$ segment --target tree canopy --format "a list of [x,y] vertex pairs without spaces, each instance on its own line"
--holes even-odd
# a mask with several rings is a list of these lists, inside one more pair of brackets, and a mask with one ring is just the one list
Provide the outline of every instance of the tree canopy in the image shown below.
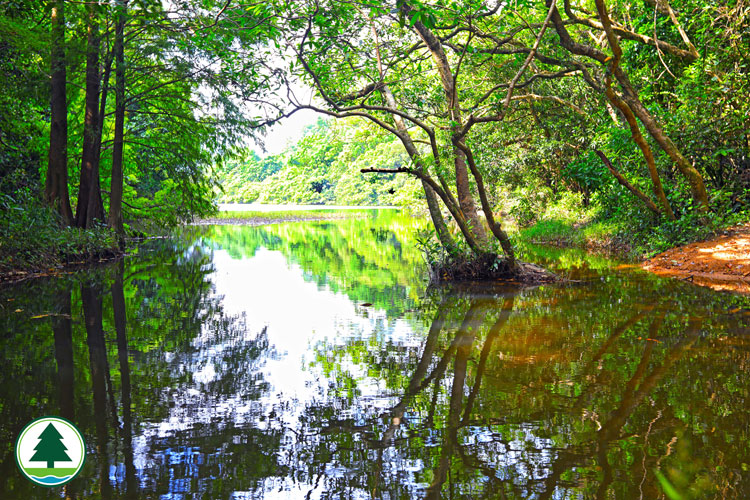
[[[748,12],[742,1],[631,0],[522,0],[507,2],[397,0],[392,4],[370,1],[279,0],[249,4],[227,0],[162,2],[118,0],[79,3],[56,1],[5,3],[0,10],[0,64],[7,76],[2,82],[2,191],[6,205],[41,193],[65,223],[85,227],[105,222],[120,233],[136,220],[155,219],[172,224],[210,212],[224,182],[224,199],[242,201],[328,203],[401,203],[418,208],[426,202],[439,242],[450,253],[466,245],[474,254],[505,253],[509,266],[515,264],[506,219],[526,225],[564,199],[581,211],[593,205],[599,218],[617,219],[641,230],[657,227],[676,234],[698,221],[720,223],[729,215],[746,218],[750,183],[748,123]],[[266,133],[306,109],[345,122],[323,122],[281,155],[261,157],[252,151]]]

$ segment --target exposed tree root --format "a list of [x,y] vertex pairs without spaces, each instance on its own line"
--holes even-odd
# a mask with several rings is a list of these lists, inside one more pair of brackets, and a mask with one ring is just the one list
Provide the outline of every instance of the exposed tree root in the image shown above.
[[560,277],[537,265],[518,261],[514,268],[510,266],[506,260],[493,254],[484,254],[480,256],[468,257],[464,256],[452,257],[434,264],[430,268],[430,282],[435,283],[474,281],[485,281],[498,280],[530,284],[547,283],[560,281]]

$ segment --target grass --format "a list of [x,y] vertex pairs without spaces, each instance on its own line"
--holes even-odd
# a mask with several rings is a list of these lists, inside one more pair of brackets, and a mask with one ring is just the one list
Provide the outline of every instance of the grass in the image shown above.
[[630,247],[621,236],[621,228],[616,224],[610,221],[597,221],[582,223],[578,223],[557,219],[550,219],[540,221],[529,227],[518,230],[517,238],[522,241],[528,243],[544,244],[565,247],[572,247],[603,251],[625,255],[630,252]]
[[742,216],[723,216],[713,212],[708,214],[689,214],[676,221],[662,221],[657,224],[636,223],[625,220],[596,220],[580,223],[557,219],[549,219],[541,220],[529,227],[518,230],[517,237],[521,242],[544,244],[565,247],[572,247],[612,253],[629,260],[648,258],[674,247],[708,239],[732,226],[746,222],[749,218]]
[[48,477],[46,476],[63,477],[68,476],[76,472],[77,468],[26,468],[25,471],[30,475],[37,477]]
[[45,271],[61,267],[67,263],[89,261],[106,256],[112,256],[120,253],[116,235],[106,227],[97,227],[90,229],[71,228],[62,226],[57,215],[48,208],[33,200],[25,203],[17,203],[5,196],[0,202],[0,264],[0,277],[33,272]]

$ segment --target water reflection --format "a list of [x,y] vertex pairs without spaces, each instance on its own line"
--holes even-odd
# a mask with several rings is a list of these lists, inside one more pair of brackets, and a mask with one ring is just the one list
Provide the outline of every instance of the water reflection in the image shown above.
[[[418,275],[419,254],[409,239],[411,221],[389,218],[205,230],[173,241],[152,242],[126,261],[59,280],[42,281],[0,291],[0,377],[0,431],[4,445],[0,465],[0,498],[470,498],[659,498],[667,484],[686,498],[744,498],[750,493],[748,455],[750,424],[747,418],[749,355],[747,299],[715,293],[676,282],[613,272],[603,260],[581,265],[580,256],[557,258],[584,283],[522,290],[492,286],[437,289],[425,292]],[[63,489],[42,489],[22,479],[15,469],[11,443],[27,421],[44,414],[57,414],[75,421],[87,439],[87,462],[81,475]]]

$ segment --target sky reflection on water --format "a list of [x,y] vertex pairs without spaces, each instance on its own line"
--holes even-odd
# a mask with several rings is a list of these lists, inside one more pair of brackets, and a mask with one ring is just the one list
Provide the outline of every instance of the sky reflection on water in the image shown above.
[[[0,498],[162,498],[657,498],[667,483],[687,498],[743,498],[750,495],[750,420],[747,416],[750,318],[748,299],[613,269],[610,261],[573,252],[525,249],[581,283],[521,290],[492,286],[425,289],[420,255],[412,239],[417,222],[385,212],[377,217],[254,227],[212,227],[192,229],[174,241],[151,242],[123,262],[56,280],[36,281],[1,291],[0,429],[5,443]],[[82,473],[64,489],[42,489],[24,481],[14,467],[11,442],[27,421],[44,414],[66,415],[79,425],[88,442],[88,461]]]

